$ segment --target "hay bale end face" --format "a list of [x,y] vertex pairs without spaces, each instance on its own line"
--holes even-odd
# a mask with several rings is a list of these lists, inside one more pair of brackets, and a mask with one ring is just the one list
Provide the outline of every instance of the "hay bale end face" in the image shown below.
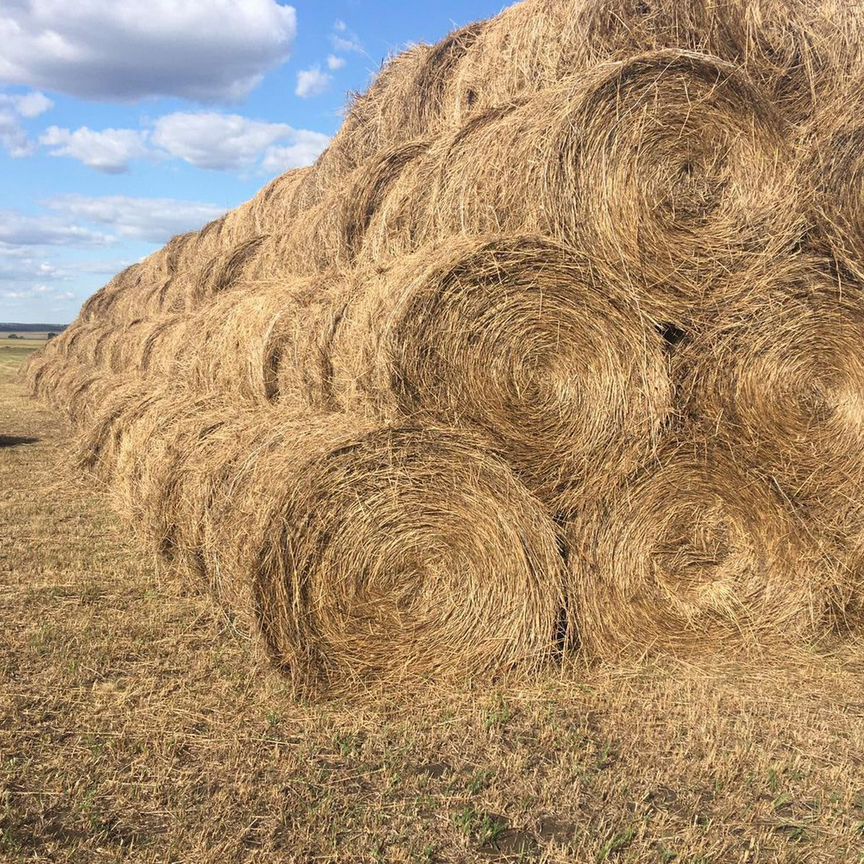
[[457,427],[478,428],[496,443],[525,483],[554,510],[562,495],[572,499],[574,489],[594,487],[595,481],[629,473],[654,450],[674,405],[663,337],[643,317],[633,296],[605,283],[582,255],[542,237],[507,236],[453,241],[426,249],[397,263],[388,273],[366,277],[349,302],[331,347],[337,401],[345,409],[388,419],[427,416]]
[[808,505],[812,517],[830,521],[839,517],[845,509],[855,509],[864,498],[864,298],[860,285],[837,281],[825,267],[798,265],[791,267],[763,291],[757,303],[751,300],[739,308],[732,306],[697,340],[691,341],[676,358],[676,373],[689,413],[731,449],[738,450],[753,470],[780,483],[788,496]]
[[235,482],[238,505],[250,519],[254,562],[246,561],[239,570],[252,573],[261,628],[271,657],[305,687],[344,687],[353,683],[423,678],[463,680],[538,669],[563,649],[567,636],[560,630],[566,607],[563,567],[551,518],[482,440],[436,428],[333,429],[333,420],[325,420],[269,436]]
[[593,655],[612,659],[620,654],[653,651],[685,653],[796,640],[813,632],[824,613],[824,591],[816,556],[796,515],[764,480],[747,475],[729,456],[717,449],[697,450],[689,447],[670,450],[660,455],[657,468],[642,474],[590,518],[586,516],[570,525],[572,589],[582,642]]

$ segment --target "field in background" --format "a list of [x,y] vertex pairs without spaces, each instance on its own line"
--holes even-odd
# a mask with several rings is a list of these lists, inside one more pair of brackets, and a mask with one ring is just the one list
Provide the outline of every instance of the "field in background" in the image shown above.
[[409,704],[367,696],[356,704],[299,705],[205,598],[181,585],[130,546],[103,498],[78,483],[68,463],[69,430],[51,411],[27,398],[15,372],[31,346],[0,340],[0,741],[0,862],[419,862],[528,861],[555,862],[864,862],[864,646],[825,658],[799,657],[762,669],[728,665],[705,668],[670,663],[612,669],[569,669],[516,693],[487,682],[473,694],[428,694]]
[[36,333],[22,334],[20,339],[10,339],[8,333],[0,332],[0,366],[11,374],[19,368],[21,363],[33,352],[42,347],[47,342],[47,333]]

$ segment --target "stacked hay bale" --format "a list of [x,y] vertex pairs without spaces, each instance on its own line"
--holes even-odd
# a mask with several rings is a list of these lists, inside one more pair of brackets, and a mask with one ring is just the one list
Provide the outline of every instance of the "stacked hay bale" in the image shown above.
[[688,652],[819,641],[864,624],[864,216],[864,137],[849,81],[864,81],[861,16],[828,0],[728,0],[724,2],[527,0],[493,20],[400,55],[350,108],[345,125],[316,166],[280,177],[243,207],[119,275],[86,304],[79,319],[30,366],[31,387],[66,408],[81,428],[81,462],[104,480],[144,542],[209,590],[237,619],[258,632],[271,659],[305,691],[419,677],[462,678],[531,671],[571,650],[605,658],[633,651]]

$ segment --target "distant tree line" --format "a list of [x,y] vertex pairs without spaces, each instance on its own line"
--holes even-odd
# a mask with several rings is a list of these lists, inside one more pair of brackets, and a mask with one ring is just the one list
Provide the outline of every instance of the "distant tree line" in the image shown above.
[[66,329],[67,325],[45,324],[36,324],[0,322],[0,332],[12,332],[16,334],[22,333],[45,332],[56,335]]

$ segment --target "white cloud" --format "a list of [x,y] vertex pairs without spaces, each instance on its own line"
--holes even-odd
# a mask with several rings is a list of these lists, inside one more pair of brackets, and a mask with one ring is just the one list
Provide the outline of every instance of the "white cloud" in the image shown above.
[[251,120],[239,115],[211,113],[173,113],[157,120],[152,137],[153,143],[170,155],[201,168],[224,170],[249,167],[255,164],[260,155],[269,146],[284,139],[294,131],[286,125]]
[[53,108],[54,103],[42,93],[38,91],[33,91],[16,98],[18,113],[23,117],[30,119],[40,116]]
[[332,71],[338,71],[345,67],[347,61],[342,57],[341,57],[332,54],[327,57],[327,66]]
[[66,278],[66,273],[50,262],[27,256],[15,256],[7,258],[3,249],[0,253],[0,282],[19,281],[27,279],[61,279]]
[[92,168],[107,173],[121,173],[127,171],[131,160],[145,157],[149,152],[144,134],[135,130],[121,129],[92,130],[87,127],[82,127],[74,131],[53,126],[45,131],[39,140],[42,145],[49,148],[51,155],[73,158]]
[[298,97],[305,99],[312,98],[321,95],[328,90],[333,77],[323,71],[318,66],[298,72],[295,93]]
[[14,95],[0,92],[0,145],[14,158],[19,158],[33,154],[34,148],[22,124],[22,119],[32,119],[41,115],[53,107],[53,103],[41,93],[36,91],[21,95]]
[[63,302],[68,302],[76,299],[76,295],[70,291],[61,289],[57,287],[43,284],[38,284],[23,288],[0,289],[0,298],[9,301],[20,301],[33,300]]
[[262,163],[263,170],[274,175],[312,164],[329,144],[329,138],[321,133],[299,130],[296,134],[294,144],[282,147],[276,146],[269,148]]
[[120,196],[91,197],[79,195],[58,196],[46,202],[49,208],[83,222],[110,226],[120,237],[154,243],[163,244],[176,235],[200,228],[225,212],[225,208],[209,204],[171,199],[151,199]]
[[103,233],[96,232],[78,224],[70,224],[69,220],[55,217],[35,216],[28,216],[17,211],[0,211],[0,251],[6,254],[5,246],[12,247],[11,254],[16,254],[16,247],[29,246],[103,246],[113,243],[113,238]]
[[203,169],[229,171],[261,168],[272,172],[271,164],[289,161],[295,167],[311,164],[329,143],[327,135],[307,130],[298,130],[286,124],[257,121],[239,115],[210,112],[190,113],[176,112],[157,119],[150,130],[112,129],[96,131],[84,126],[74,131],[52,126],[41,136],[40,143],[49,149],[51,155],[73,158],[97,170],[110,173],[127,171],[133,159],[177,159]]
[[243,99],[260,81],[266,73],[288,60],[296,35],[295,9],[273,0],[151,0],[145,3],[124,3],[114,0],[7,0],[0,8],[0,82],[46,88],[86,98],[132,100],[154,96],[176,96],[206,101]]
[[29,155],[33,152],[33,145],[15,113],[0,107],[0,146],[14,158],[20,158]]
[[335,51],[343,53],[354,53],[365,54],[365,50],[362,43],[357,34],[350,30],[347,25],[343,20],[337,19],[333,26],[333,32],[330,37],[331,43]]

